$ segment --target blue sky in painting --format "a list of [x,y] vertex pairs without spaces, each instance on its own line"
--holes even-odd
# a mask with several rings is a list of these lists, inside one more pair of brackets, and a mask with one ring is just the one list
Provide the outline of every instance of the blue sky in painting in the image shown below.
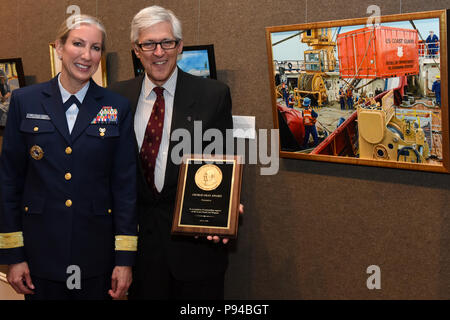
[[200,75],[201,74],[203,75],[206,70],[209,76],[209,67],[208,54],[207,50],[196,50],[194,51],[187,51],[183,52],[180,58],[177,63],[182,70],[186,72]]

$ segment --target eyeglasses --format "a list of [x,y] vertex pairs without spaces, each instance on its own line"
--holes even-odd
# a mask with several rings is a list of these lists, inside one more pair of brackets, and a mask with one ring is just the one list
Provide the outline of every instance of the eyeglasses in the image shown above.
[[141,43],[136,43],[137,46],[143,51],[152,51],[156,50],[158,44],[160,45],[162,49],[167,50],[173,49],[176,48],[180,41],[181,40],[164,40],[160,42],[153,42],[153,41]]

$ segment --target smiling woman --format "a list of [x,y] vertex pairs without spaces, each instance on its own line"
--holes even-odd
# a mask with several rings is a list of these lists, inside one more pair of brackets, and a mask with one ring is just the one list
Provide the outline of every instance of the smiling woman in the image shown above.
[[[61,27],[55,45],[58,61],[61,61],[61,72],[50,81],[14,90],[11,96],[8,122],[5,129],[0,169],[0,203],[11,203],[11,207],[0,209],[0,263],[9,265],[7,279],[16,293],[25,294],[25,300],[58,299],[104,299],[124,297],[131,282],[131,270],[137,248],[137,219],[135,210],[136,192],[136,168],[131,110],[125,98],[97,85],[92,78],[100,63],[105,41],[105,29],[95,17],[75,15],[68,18]],[[80,285],[70,286],[71,281]]]
[[[107,79],[106,60],[105,54],[102,54],[101,60],[98,66],[97,70],[92,77],[93,81],[97,84],[105,88],[107,87],[108,83]],[[59,59],[54,42],[49,44],[49,49],[51,68],[51,77],[55,77],[59,73],[61,72],[62,66],[62,61]]]
[[105,45],[106,32],[104,28],[98,20],[92,17],[81,15],[71,21],[67,20],[61,25],[55,45],[58,57],[62,62],[62,66],[60,79],[62,84],[69,92],[73,93],[80,90],[97,70]]

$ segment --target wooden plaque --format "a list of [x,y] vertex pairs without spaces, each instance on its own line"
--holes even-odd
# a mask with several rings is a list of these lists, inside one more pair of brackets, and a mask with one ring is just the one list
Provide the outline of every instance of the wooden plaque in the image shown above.
[[184,157],[180,169],[175,209],[173,216],[172,234],[197,235],[216,235],[231,238],[237,238],[242,171],[243,166],[239,156],[221,156],[205,157],[201,155],[190,155]]

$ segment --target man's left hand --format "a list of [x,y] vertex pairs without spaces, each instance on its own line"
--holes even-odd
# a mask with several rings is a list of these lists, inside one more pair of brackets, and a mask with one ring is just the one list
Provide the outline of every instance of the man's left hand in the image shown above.
[[124,298],[130,285],[132,281],[132,268],[129,266],[116,266],[113,271],[111,279],[111,288],[108,292],[110,296],[114,299],[120,299]]
[[[207,239],[211,241],[211,240],[215,243],[219,243],[221,238],[219,236],[215,235],[211,235],[207,236]],[[240,204],[239,207],[239,214],[243,214],[244,212],[244,208],[243,204]],[[222,242],[223,244],[227,244],[229,242],[229,238],[222,238]]]

